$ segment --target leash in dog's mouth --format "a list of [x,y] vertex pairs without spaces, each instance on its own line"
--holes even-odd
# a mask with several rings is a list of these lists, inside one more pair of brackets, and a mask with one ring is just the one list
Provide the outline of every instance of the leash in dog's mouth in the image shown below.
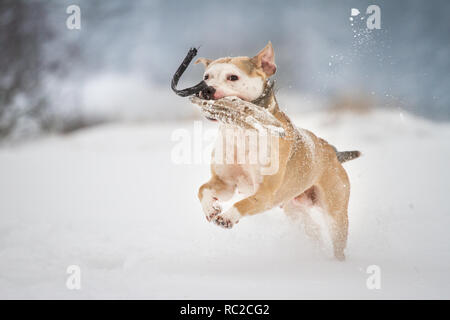
[[[202,92],[202,97],[207,100],[211,99],[214,93],[215,89],[207,85],[203,80],[195,86],[187,88],[180,90],[177,89],[177,87],[179,80],[193,59],[197,55],[198,49],[196,48],[191,48],[188,52],[186,56],[172,78],[171,85],[172,90],[178,95],[182,97],[186,97],[195,95],[195,96],[199,97]],[[213,118],[205,117],[209,120],[214,121],[218,121]]]
[[185,97],[194,95],[198,96],[201,91],[202,93],[202,97],[208,100],[211,99],[214,92],[214,88],[208,86],[203,80],[195,86],[179,90],[176,88],[178,84],[180,78],[183,74],[192,60],[197,54],[197,48],[191,48],[184,59],[172,78],[171,85],[172,90],[178,95],[182,97]]

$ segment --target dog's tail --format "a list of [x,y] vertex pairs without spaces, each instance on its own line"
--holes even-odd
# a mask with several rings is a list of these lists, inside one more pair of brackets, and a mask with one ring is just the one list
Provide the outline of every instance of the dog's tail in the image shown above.
[[359,151],[341,151],[343,152],[336,151],[337,159],[338,157],[339,162],[343,163],[357,158],[361,156],[361,152]]

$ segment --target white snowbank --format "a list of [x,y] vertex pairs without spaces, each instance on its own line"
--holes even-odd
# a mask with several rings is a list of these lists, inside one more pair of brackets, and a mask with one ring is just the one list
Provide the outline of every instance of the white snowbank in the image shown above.
[[[450,298],[450,210],[448,204],[449,181],[450,125],[433,123],[395,112],[378,111],[366,116],[349,115],[333,119],[322,113],[308,113],[295,118],[297,126],[311,130],[342,150],[360,149],[365,156],[346,164],[352,185],[349,213],[350,235],[346,262],[338,262],[314,246],[299,227],[291,223],[279,208],[244,220],[231,230],[224,230],[206,222],[196,195],[198,187],[210,177],[208,164],[176,165],[171,162],[171,133],[178,128],[193,129],[192,121],[162,125],[148,124],[117,124],[89,129],[67,136],[49,137],[26,145],[0,148],[0,298],[193,298],[254,299],[347,298]],[[66,267],[73,264],[81,266],[81,291],[66,289]],[[368,290],[366,268],[375,264],[381,267],[381,290]],[[204,123],[209,128],[215,124]]]

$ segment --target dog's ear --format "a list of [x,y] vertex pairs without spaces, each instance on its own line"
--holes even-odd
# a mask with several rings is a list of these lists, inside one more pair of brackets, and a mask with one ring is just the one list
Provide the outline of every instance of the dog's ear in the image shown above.
[[201,63],[206,67],[204,68],[208,67],[208,65],[214,60],[204,58],[200,58],[196,60],[195,63],[196,64]]
[[256,56],[252,58],[252,60],[255,64],[255,65],[263,70],[265,74],[269,77],[275,73],[276,72],[276,68],[274,52],[271,42],[269,41],[265,48],[260,51]]

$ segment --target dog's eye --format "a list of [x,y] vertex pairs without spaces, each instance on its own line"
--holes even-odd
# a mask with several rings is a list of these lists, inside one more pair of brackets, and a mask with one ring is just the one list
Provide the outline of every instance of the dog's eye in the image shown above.
[[227,80],[231,81],[235,81],[239,80],[239,77],[236,75],[229,75],[227,78]]
[[209,79],[209,75],[208,74],[204,76],[204,80],[208,80]]

